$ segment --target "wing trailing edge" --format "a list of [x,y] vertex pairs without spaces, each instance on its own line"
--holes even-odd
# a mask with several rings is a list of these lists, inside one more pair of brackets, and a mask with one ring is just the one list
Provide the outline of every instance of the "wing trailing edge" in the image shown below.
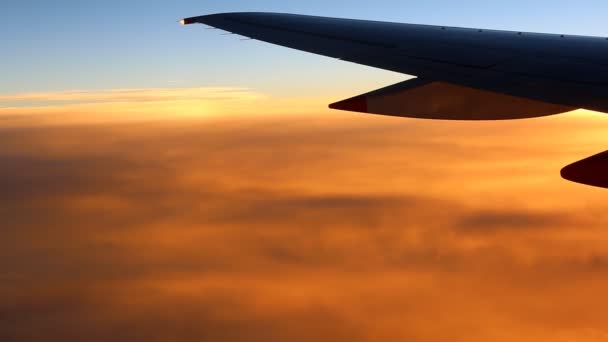
[[451,120],[506,120],[539,117],[553,115],[575,110],[576,108],[482,90],[447,83],[416,78],[332,104],[328,107],[333,109],[366,113],[413,118]]

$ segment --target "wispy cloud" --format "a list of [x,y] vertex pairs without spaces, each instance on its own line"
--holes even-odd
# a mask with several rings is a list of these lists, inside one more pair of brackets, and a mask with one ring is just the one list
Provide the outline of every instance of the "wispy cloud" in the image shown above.
[[246,88],[230,87],[213,87],[209,88],[166,88],[144,89],[118,89],[95,91],[77,91],[43,92],[0,95],[0,126],[88,124],[101,123],[182,119],[243,115],[252,116],[308,112],[313,111],[318,112],[326,110],[326,103],[332,102],[330,98],[319,99],[310,97],[277,99]]
[[262,94],[243,88],[175,88],[153,89],[120,89],[96,91],[71,91],[4,95],[0,96],[0,125],[48,125],[85,124],[160,120],[228,115],[243,111],[266,98]]
[[7,104],[15,104],[35,106],[36,105],[46,106],[50,103],[65,102],[84,104],[82,103],[117,102],[157,102],[172,101],[195,100],[250,100],[259,99],[262,95],[245,88],[215,87],[209,88],[163,88],[141,89],[118,89],[94,91],[70,91],[25,93],[6,95],[0,95],[0,103],[7,107]]

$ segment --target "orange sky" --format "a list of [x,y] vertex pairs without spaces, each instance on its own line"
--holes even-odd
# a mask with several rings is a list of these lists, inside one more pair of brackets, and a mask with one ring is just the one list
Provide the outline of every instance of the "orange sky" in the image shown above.
[[5,95],[0,100],[0,174],[0,340],[166,341],[171,340],[229,341],[540,341],[608,341],[608,301],[604,293],[608,285],[608,242],[605,191],[561,180],[560,167],[606,149],[605,134],[608,117],[587,112],[524,121],[472,123],[415,120],[326,111],[323,107],[336,98],[291,98],[279,100],[244,89],[152,89]]

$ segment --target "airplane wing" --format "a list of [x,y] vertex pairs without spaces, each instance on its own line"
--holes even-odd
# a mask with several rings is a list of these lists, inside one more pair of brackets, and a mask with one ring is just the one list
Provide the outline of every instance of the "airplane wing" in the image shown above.
[[381,22],[271,13],[225,13],[183,19],[182,24],[204,24],[247,37],[291,48],[365,65],[415,76],[419,78],[330,105],[331,108],[405,117],[456,120],[496,120],[528,118],[562,113],[580,108],[608,112],[608,42],[606,38],[529,33]]
[[[406,117],[451,120],[501,120],[530,118],[561,113],[580,108],[608,113],[608,38],[545,34],[381,22],[271,13],[225,13],[183,19],[182,24],[204,24],[254,39],[355,63],[415,76],[416,78],[332,104],[329,108],[352,111]],[[608,188],[608,151],[571,165],[562,170],[562,177],[578,183]]]

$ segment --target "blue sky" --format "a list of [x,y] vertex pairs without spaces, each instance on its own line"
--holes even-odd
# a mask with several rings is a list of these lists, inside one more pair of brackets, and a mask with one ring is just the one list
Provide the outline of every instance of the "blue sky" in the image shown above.
[[222,36],[219,32],[203,30],[201,26],[181,27],[176,22],[183,17],[230,11],[272,11],[418,23],[591,35],[608,36],[608,26],[605,22],[608,5],[607,1],[490,1],[470,0],[452,1],[442,0],[408,1],[382,0],[370,1],[318,0],[296,1],[254,1],[234,0],[212,1],[108,0],[102,1],[64,0],[7,0],[3,4],[0,25],[0,40],[3,46],[0,68],[0,93],[71,90],[86,90],[128,88],[232,86],[245,87],[276,95],[321,94],[332,92],[348,95],[354,90],[365,91],[398,79],[402,76],[253,41],[241,41],[235,36]]

